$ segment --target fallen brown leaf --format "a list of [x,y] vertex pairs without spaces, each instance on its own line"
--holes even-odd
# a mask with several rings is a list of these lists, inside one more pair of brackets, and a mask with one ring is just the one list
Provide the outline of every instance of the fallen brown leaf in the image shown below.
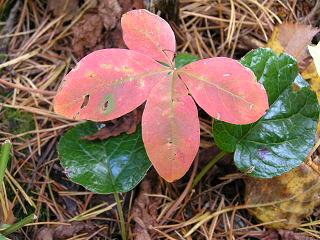
[[289,230],[267,230],[269,231],[265,231],[261,236],[256,236],[254,237],[260,240],[314,240],[316,239],[308,236],[307,236],[303,233],[299,233]]
[[65,14],[65,20],[70,20],[73,18],[77,11],[79,7],[79,0],[48,0],[47,9],[49,12],[53,12],[53,15],[56,17],[60,16],[63,14]]
[[307,47],[310,43],[312,39],[319,31],[320,29],[314,28],[310,25],[299,24],[289,23],[283,23],[275,28],[271,37],[268,42],[267,46],[273,49],[276,53],[281,54],[279,53],[285,52],[291,55],[296,58],[300,66],[303,68],[307,65],[306,60],[309,56],[307,51]]
[[7,212],[4,214],[4,211],[0,203],[0,225],[3,224],[13,224],[16,220],[15,215],[14,217],[13,210],[12,212],[14,206],[13,205],[9,200],[7,200],[8,202],[8,209],[4,210]]
[[104,26],[107,31],[114,29],[117,25],[120,19],[122,10],[117,0],[100,0],[99,2],[98,9],[98,13],[102,20]]
[[131,216],[135,223],[133,230],[134,235],[136,240],[146,240],[153,239],[151,234],[149,230],[149,225],[154,226],[158,223],[156,220],[158,216],[157,209],[161,203],[161,199],[148,196],[148,194],[158,194],[161,192],[158,175],[155,172],[151,171],[141,183],[139,189],[139,194],[134,203],[131,212]]
[[139,108],[132,111],[132,112],[128,113],[121,117],[104,123],[105,126],[93,135],[84,137],[84,139],[91,140],[98,140],[96,139],[102,140],[106,139],[110,137],[114,137],[119,135],[123,133],[131,134],[135,132],[137,128],[137,125],[141,122],[142,114],[142,109],[141,107]]
[[89,233],[89,236],[95,229],[96,228],[92,225],[87,224],[82,222],[74,222],[69,225],[60,225],[56,227],[49,228],[47,227],[41,228],[37,235],[35,240],[59,240],[66,239],[72,237],[81,233]]
[[245,201],[247,205],[275,202],[279,202],[271,206],[253,208],[249,210],[256,218],[263,222],[268,222],[285,219],[285,221],[271,224],[268,224],[268,227],[276,228],[291,229],[295,228],[300,224],[302,219],[308,216],[312,213],[314,208],[320,204],[319,192],[320,188],[320,176],[304,163],[303,165],[281,176],[270,179],[263,179],[249,178],[245,180],[246,184],[246,188]]
[[91,9],[88,13],[84,14],[80,21],[77,22],[72,29],[73,33],[73,51],[76,56],[80,58],[84,57],[86,55],[95,50],[102,49],[104,46],[102,42],[103,36],[102,37],[103,23],[101,17],[97,13],[97,9]]

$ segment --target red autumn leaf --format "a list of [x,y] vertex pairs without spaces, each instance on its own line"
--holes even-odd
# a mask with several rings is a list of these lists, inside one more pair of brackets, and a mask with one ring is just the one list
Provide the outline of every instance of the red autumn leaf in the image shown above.
[[123,31],[123,38],[125,42],[129,49],[135,50],[142,53],[147,55],[158,61],[170,64],[174,56],[176,47],[175,37],[173,32],[169,24],[163,19],[151,13],[146,10],[140,9],[142,10],[137,10],[131,11],[123,15],[121,19],[121,24]]
[[67,117],[77,119],[84,119],[98,121],[104,121],[113,119],[121,116],[135,109],[145,101],[150,91],[160,78],[167,74],[169,68],[167,68],[148,57],[135,51],[122,49],[104,49],[92,53],[83,58],[78,64],[76,68],[66,75],[63,85],[55,98],[55,111]]
[[161,80],[152,90],[148,98],[142,118],[142,131],[143,139],[147,152],[154,167],[161,176],[168,181],[171,182],[180,178],[187,172],[191,165],[199,148],[200,140],[200,126],[198,116],[197,108],[192,98],[188,94],[188,90],[180,79],[176,79],[170,76]]
[[213,117],[229,123],[238,124],[248,124],[256,121],[265,113],[268,108],[268,99],[264,88],[261,84],[257,82],[256,78],[252,71],[244,67],[237,61],[229,58],[221,57],[216,57],[202,60],[189,64],[180,69],[178,73],[189,89],[193,97],[200,107],[204,109],[207,113]]
[[[172,63],[175,50],[175,40],[173,32],[169,25],[161,18],[145,10],[135,10],[124,14],[121,21],[125,43],[132,50],[116,49],[107,49],[94,52],[82,59],[76,68],[65,77],[65,82],[55,98],[55,111],[69,118],[103,121],[117,118],[131,111],[147,100],[142,119],[142,129],[143,139],[149,158],[160,175],[166,180],[171,182],[180,178],[187,172],[199,148],[200,140],[199,120],[197,116],[197,108],[191,96],[189,96],[187,87],[196,101],[209,115],[227,122],[239,124],[251,123],[257,120],[264,114],[268,107],[267,95],[262,85],[257,82],[252,72],[234,60],[226,58],[212,58],[198,61],[176,70]],[[171,67],[166,67],[158,62],[165,63]]]

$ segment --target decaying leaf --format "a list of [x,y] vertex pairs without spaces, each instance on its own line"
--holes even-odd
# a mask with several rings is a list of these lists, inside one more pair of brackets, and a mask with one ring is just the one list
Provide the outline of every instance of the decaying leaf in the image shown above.
[[318,174],[313,171],[310,167],[303,163],[301,166],[281,176],[275,177],[271,179],[262,179],[250,178],[246,179],[246,190],[245,201],[247,205],[256,204],[260,204],[274,202],[278,202],[273,205],[264,207],[254,208],[249,210],[256,218],[263,222],[269,222],[284,219],[285,221],[268,225],[268,227],[290,229],[297,227],[301,222],[302,219],[310,215],[316,206],[320,205],[319,190],[320,192],[320,178]]
[[147,240],[152,239],[151,234],[149,230],[149,225],[153,226],[157,224],[158,208],[161,203],[161,198],[157,198],[149,196],[148,194],[159,194],[161,191],[160,187],[159,180],[154,171],[151,171],[141,183],[139,189],[139,194],[135,200],[131,211],[131,215],[135,223],[133,230],[134,235],[136,240]]
[[92,135],[84,137],[84,139],[91,140],[104,140],[108,138],[114,136],[112,137],[118,136],[123,133],[131,134],[132,133],[136,131],[137,127],[137,125],[141,122],[142,112],[143,109],[141,107],[137,109],[136,109],[129,113],[128,113],[121,117],[110,121],[109,122],[101,123],[104,125],[99,131]]
[[308,233],[295,232],[294,230],[273,229],[272,229],[269,229],[269,230],[261,232],[259,232],[259,236],[254,236],[253,235],[254,239],[265,240],[315,240],[315,238],[311,237],[308,236]]
[[14,223],[16,219],[14,215],[13,210],[14,205],[8,200],[7,201],[8,207],[9,208],[4,210],[3,208],[5,205],[1,203],[3,205],[0,205],[0,225],[3,224],[12,224]]
[[115,28],[120,18],[122,9],[121,8],[119,4],[118,0],[100,0],[99,2],[98,9],[98,13],[101,18],[103,22],[103,24],[106,30],[110,30]]
[[84,223],[82,222],[73,222],[69,225],[62,225],[55,227],[50,228],[46,227],[41,228],[40,230],[36,235],[36,236],[35,240],[62,240],[73,237],[74,236],[83,233],[87,233],[91,234],[94,232],[95,228],[93,225]]
[[90,8],[74,26],[72,29],[73,33],[73,51],[77,57],[82,57],[91,52],[95,50],[102,49],[106,47],[123,47],[123,41],[118,40],[117,37],[120,33],[119,19],[120,19],[122,13],[122,9],[118,1],[119,0],[100,0],[95,3],[97,4],[92,4],[92,8]]
[[67,20],[71,20],[75,15],[79,7],[79,0],[48,0],[48,2],[47,7],[48,11],[52,11],[54,16],[58,17],[62,15],[63,14],[65,15],[64,19]]
[[317,72],[316,67],[313,61],[302,73],[302,77],[308,80],[309,80],[310,86],[311,84],[311,89],[317,93],[318,101],[320,101],[320,76]]
[[285,52],[291,55],[296,58],[300,66],[304,63],[305,59],[308,57],[307,48],[311,41],[314,35],[318,33],[320,29],[314,28],[310,25],[306,25],[293,23],[283,23],[275,28],[271,37],[268,42],[267,46],[271,48],[278,54]]
[[100,49],[104,47],[101,41],[102,37],[103,23],[99,15],[94,11],[93,12],[89,12],[83,15],[80,21],[77,22],[72,29],[73,33],[73,51],[77,57],[82,57],[93,50]]
[[314,64],[315,64],[318,75],[320,76],[320,42],[315,46],[308,46],[309,51],[314,60]]

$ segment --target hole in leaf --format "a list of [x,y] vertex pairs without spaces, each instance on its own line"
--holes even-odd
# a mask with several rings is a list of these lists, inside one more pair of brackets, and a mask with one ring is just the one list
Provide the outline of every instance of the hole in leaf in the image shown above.
[[108,94],[105,98],[101,103],[100,107],[102,111],[104,114],[108,114],[112,112],[114,109],[115,105],[115,101],[113,95]]
[[87,106],[89,102],[90,96],[88,93],[87,96],[86,94],[83,100],[82,104],[80,108],[82,109],[86,107]]
[[80,112],[77,112],[73,117],[74,120],[76,120],[80,114]]
[[103,111],[106,111],[107,110],[109,105],[109,101],[107,100],[103,105]]

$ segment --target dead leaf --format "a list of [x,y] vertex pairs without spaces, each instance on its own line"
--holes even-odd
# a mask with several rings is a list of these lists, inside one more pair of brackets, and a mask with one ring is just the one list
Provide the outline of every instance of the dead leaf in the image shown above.
[[73,222],[69,225],[60,225],[56,227],[49,228],[47,227],[41,228],[37,235],[35,240],[60,240],[70,238],[81,233],[89,233],[89,235],[95,231],[95,227],[92,225],[87,224],[82,222]]
[[54,17],[58,17],[64,14],[66,15],[64,19],[66,20],[70,20],[73,18],[77,11],[79,7],[79,0],[48,0],[47,9],[49,12],[53,12]]
[[144,9],[145,7],[144,0],[118,0],[119,3],[123,11],[122,12],[123,14],[127,12],[128,11],[138,9]]
[[72,29],[73,33],[73,53],[79,58],[81,58],[93,51],[105,48],[127,48],[122,37],[122,33],[120,23],[120,19],[122,14],[130,10],[144,8],[144,0],[100,0],[91,6],[94,6],[89,9],[75,25]]
[[302,233],[299,233],[288,230],[278,230],[278,234],[280,235],[281,239],[282,240],[315,240],[315,238],[309,237]]
[[106,30],[111,30],[115,28],[120,19],[122,10],[117,0],[100,0],[99,2],[98,9],[98,13],[100,16],[103,22],[103,24]]
[[320,204],[319,192],[320,188],[320,176],[315,173],[310,167],[304,164],[299,167],[281,176],[270,179],[263,179],[249,178],[245,180],[246,186],[245,202],[249,205],[267,203],[278,201],[280,202],[271,206],[253,208],[249,210],[256,218],[263,222],[269,222],[284,219],[286,221],[272,224],[268,224],[268,227],[275,228],[291,229],[297,227],[300,223],[302,219],[308,216],[312,213],[314,208]]
[[[318,101],[320,101],[320,76],[317,72],[316,67],[314,62],[311,62],[301,74],[303,78],[307,80],[310,84],[311,88],[317,95]],[[319,137],[320,135],[320,122],[318,122],[317,129],[317,133]]]
[[315,240],[314,238],[306,236],[307,235],[303,233],[299,233],[289,230],[269,230],[262,233],[261,236],[253,236],[256,238],[260,240]]
[[[0,204],[0,225],[3,224],[13,224],[16,220],[16,219],[12,210],[13,210],[14,205],[8,200],[7,201],[8,207],[9,208],[4,210],[2,204]],[[5,210],[5,214],[4,212]]]
[[317,42],[319,43],[315,46],[308,46],[309,51],[314,61],[315,66],[318,74],[320,77],[320,42]]
[[113,136],[117,136],[123,133],[131,134],[135,132],[137,128],[137,126],[141,121],[143,108],[139,107],[140,108],[136,109],[129,113],[119,118],[104,123],[105,126],[98,131],[98,132],[93,135],[84,137],[84,139],[91,140],[103,140]]
[[73,33],[73,51],[77,57],[81,58],[82,57],[95,50],[104,48],[102,41],[102,37],[103,23],[101,17],[97,13],[97,9],[92,9],[91,11],[83,15],[80,21],[77,22],[72,29]]
[[267,44],[268,47],[272,48],[275,52],[279,54],[285,52],[291,55],[296,58],[300,66],[302,67],[307,65],[305,61],[308,57],[307,47],[310,43],[312,39],[319,31],[320,29],[314,28],[310,25],[297,24],[291,23],[283,23],[275,28],[270,39]]
[[158,216],[157,210],[161,202],[162,199],[148,196],[148,194],[158,194],[161,192],[158,175],[152,170],[147,176],[141,183],[139,189],[139,194],[134,203],[131,212],[131,216],[135,223],[133,230],[134,235],[136,240],[146,240],[153,239],[152,234],[149,230],[149,225],[154,226],[157,224],[156,220]]

